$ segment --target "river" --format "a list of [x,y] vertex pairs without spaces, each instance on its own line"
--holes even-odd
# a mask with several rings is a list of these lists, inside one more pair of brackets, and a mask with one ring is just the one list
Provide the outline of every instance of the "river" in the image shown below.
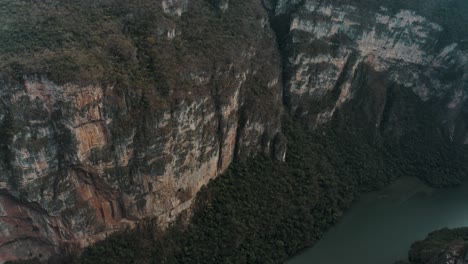
[[348,210],[341,221],[334,227],[313,247],[285,262],[289,264],[392,264],[398,260],[406,260],[408,251],[413,241],[424,239],[429,232],[446,227],[457,227],[468,226],[468,183],[456,188],[440,189],[431,189],[415,178],[402,178],[383,190],[366,194]]

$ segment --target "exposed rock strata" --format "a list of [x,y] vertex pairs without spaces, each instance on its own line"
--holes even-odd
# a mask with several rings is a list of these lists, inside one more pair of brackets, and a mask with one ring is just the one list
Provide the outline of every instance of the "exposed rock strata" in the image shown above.
[[[444,29],[414,11],[402,10],[395,13],[382,6],[379,10],[361,9],[353,5],[314,0],[258,1],[251,17],[234,21],[248,25],[249,32],[236,32],[238,27],[214,33],[188,27],[191,20],[183,15],[198,14],[196,9],[202,1],[192,0],[158,0],[162,23],[145,41],[166,49],[156,56],[157,84],[129,87],[121,84],[79,85],[75,83],[58,84],[43,76],[25,76],[22,83],[2,82],[0,93],[0,131],[3,141],[0,145],[0,261],[38,256],[44,258],[62,251],[68,251],[89,245],[116,231],[133,227],[141,220],[153,217],[158,225],[165,226],[189,208],[197,191],[210,180],[226,170],[233,160],[245,158],[262,153],[272,154],[277,161],[285,161],[287,139],[281,134],[280,121],[284,102],[299,119],[312,128],[326,124],[342,111],[350,121],[357,115],[362,125],[377,130],[391,130],[395,134],[401,134],[399,122],[404,122],[404,108],[412,103],[394,91],[411,91],[420,102],[438,102],[437,118],[450,140],[467,143],[466,107],[468,72],[468,53],[457,43],[438,48],[438,41]],[[211,1],[217,17],[227,15],[240,4],[231,0]],[[211,49],[183,44],[209,34],[216,34],[210,44]],[[241,45],[232,45],[226,39],[233,38],[229,34],[243,37]],[[134,47],[126,57],[136,61],[138,49]],[[277,43],[266,12],[261,6],[269,11],[272,25],[277,34]],[[278,46],[284,59],[282,74]],[[180,57],[170,55],[172,50],[183,53]],[[122,40],[120,45],[133,45]],[[187,40],[184,34],[192,34]]]
[[375,103],[367,113],[369,120],[377,128],[387,125],[395,127],[391,120],[384,120],[384,111],[391,112],[393,107],[387,95],[397,88],[414,92],[422,102],[435,100],[444,103],[445,107],[438,108],[437,112],[453,140],[465,141],[467,137],[465,126],[460,124],[463,114],[461,110],[466,101],[468,82],[468,53],[456,43],[440,48],[439,43],[444,29],[439,25],[413,11],[407,10],[391,11],[382,5],[378,11],[368,7],[358,6],[351,1],[347,4],[315,0],[297,1],[278,1],[273,17],[282,25],[290,25],[286,30],[277,25],[277,32],[283,40],[286,71],[285,83],[288,102],[295,113],[306,118],[313,127],[328,122],[337,110],[344,105],[354,105],[364,98],[355,98],[363,86],[374,90],[372,97],[365,99],[368,105]]
[[[189,83],[187,87],[174,84],[164,96],[157,92],[160,87],[127,87],[116,85],[79,85],[70,83],[59,85],[44,77],[26,77],[23,83],[4,82],[1,86],[0,129],[6,137],[2,146],[0,168],[0,262],[11,259],[36,257],[45,258],[56,253],[76,250],[103,239],[111,233],[133,227],[141,220],[151,218],[161,227],[165,227],[184,211],[190,208],[194,197],[200,188],[225,170],[235,158],[244,159],[260,153],[271,153],[274,139],[280,131],[282,90],[278,78],[280,72],[279,57],[274,45],[274,35],[267,24],[266,13],[255,19],[254,31],[258,33],[255,38],[223,55],[224,61],[208,61],[205,66],[188,63],[179,69],[176,77],[165,77],[169,81]],[[173,31],[168,36],[160,35],[161,41],[180,41],[180,33],[185,29],[177,24],[178,17],[191,10],[190,1],[162,1],[162,11],[174,15]],[[220,11],[229,12],[227,1],[220,1]],[[266,93],[260,96],[254,92]]]

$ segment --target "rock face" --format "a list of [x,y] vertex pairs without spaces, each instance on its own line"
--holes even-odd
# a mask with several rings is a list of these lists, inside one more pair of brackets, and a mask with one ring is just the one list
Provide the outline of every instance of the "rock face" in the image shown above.
[[[441,26],[411,10],[391,11],[384,6],[377,8],[359,8],[351,3],[311,0],[252,1],[249,5],[232,1],[160,0],[157,4],[157,27],[140,39],[145,45],[138,46],[129,39],[114,36],[106,43],[115,58],[128,60],[129,72],[137,62],[153,72],[154,82],[130,82],[123,77],[119,81],[88,84],[73,81],[59,82],[41,72],[27,72],[17,82],[6,79],[0,83],[0,155],[0,261],[37,257],[44,258],[57,253],[87,246],[117,231],[133,227],[143,219],[152,218],[163,227],[189,208],[197,191],[210,180],[226,170],[233,160],[247,158],[260,153],[271,154],[278,161],[285,161],[287,141],[281,132],[281,118],[284,101],[292,113],[313,129],[327,123],[340,112],[350,121],[358,115],[363,125],[375,130],[384,128],[398,134],[405,113],[402,106],[410,103],[397,91],[410,91],[418,102],[438,102],[437,119],[453,141],[468,142],[465,126],[468,71],[468,53],[457,42],[439,48],[439,39],[444,30]],[[130,30],[142,11],[135,8],[121,20],[128,21],[123,31]],[[198,23],[208,23],[217,18],[219,23],[208,28],[198,29]],[[142,49],[153,44],[156,48],[142,55]],[[38,58],[49,54],[48,47]],[[92,52],[100,52],[99,48],[92,47]],[[213,17],[198,21],[208,14]]]
[[417,260],[414,262],[399,261],[394,264],[416,264],[420,263],[435,264],[462,264],[467,263],[465,256],[467,252],[467,246],[465,241],[462,240],[458,241],[453,241],[446,244],[444,249],[436,252],[428,250],[424,253],[432,256],[428,257],[424,256],[421,260]]
[[466,246],[464,241],[455,241],[451,243],[450,243],[445,251],[440,253],[440,254],[429,261],[428,264],[450,264],[465,263]]
[[[467,139],[462,110],[466,101],[468,84],[467,51],[460,48],[459,43],[451,43],[445,46],[441,46],[442,35],[445,29],[414,11],[401,9],[391,10],[384,5],[375,7],[353,1],[323,1],[315,0],[295,1],[279,0],[274,11],[273,17],[276,21],[276,30],[283,42],[283,55],[285,59],[285,87],[287,100],[295,114],[304,117],[310,126],[316,127],[329,121],[337,110],[359,105],[366,116],[369,126],[386,129],[400,127],[393,113],[398,110],[395,104],[399,97],[394,91],[401,90],[408,91],[416,96],[422,102],[437,101],[446,105],[437,109],[436,115],[441,117],[450,137],[462,142]],[[362,88],[367,89],[363,95]]]
[[[0,170],[0,261],[34,257],[45,258],[57,253],[76,250],[102,239],[111,233],[133,227],[141,220],[153,217],[161,228],[173,221],[182,212],[190,208],[193,199],[200,188],[225,170],[235,158],[244,159],[260,153],[273,154],[273,142],[279,137],[282,106],[282,90],[278,78],[280,71],[279,57],[274,44],[274,35],[267,24],[267,14],[258,3],[259,17],[253,18],[251,28],[256,35],[242,46],[232,47],[230,52],[218,55],[225,61],[209,60],[206,68],[189,62],[178,70],[176,77],[162,77],[170,81],[183,81],[189,85],[182,88],[180,83],[169,87],[168,95],[162,97],[157,91],[158,87],[125,87],[117,84],[99,85],[58,84],[46,77],[26,76],[23,82],[4,82],[1,86],[1,103],[2,159]],[[177,22],[184,12],[191,12],[189,1],[161,1],[162,12],[174,14],[172,32],[179,32],[168,38],[162,33],[159,38],[168,45],[173,41],[181,42],[180,34],[185,28]],[[228,1],[221,1],[220,6],[222,12],[228,13]],[[284,153],[284,145],[275,146]]]
[[468,231],[466,227],[451,229],[445,228],[431,232],[425,239],[413,243],[408,254],[409,262],[404,262],[402,261],[394,263],[396,264],[403,263],[420,264],[462,264],[468,262],[468,245],[466,239],[466,235]]

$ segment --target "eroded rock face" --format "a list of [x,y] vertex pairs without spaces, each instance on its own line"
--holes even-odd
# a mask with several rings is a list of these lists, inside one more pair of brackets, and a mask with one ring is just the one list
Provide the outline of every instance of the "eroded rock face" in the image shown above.
[[[239,115],[242,103],[240,90],[245,80],[244,75],[232,77],[232,93],[226,94],[228,101],[220,103],[210,96],[198,98],[192,102],[182,101],[170,108],[134,115],[123,101],[115,102],[114,87],[82,87],[74,85],[57,86],[46,80],[29,80],[13,94],[10,111],[18,125],[9,148],[11,152],[9,167],[5,166],[0,177],[1,216],[0,220],[2,236],[0,250],[9,253],[0,254],[3,260],[31,254],[45,257],[62,249],[69,244],[84,247],[115,231],[131,227],[140,220],[149,217],[156,217],[160,226],[164,226],[175,219],[180,212],[189,208],[197,191],[211,179],[225,171],[236,155],[252,155],[261,151],[269,152],[268,146],[260,144],[264,137],[271,142],[279,128],[279,120],[263,120],[259,117],[249,116],[244,125],[240,126]],[[129,115],[128,124],[124,124],[118,115]],[[281,92],[275,86],[272,91]]]
[[[26,76],[23,83],[1,83],[0,131],[4,140],[1,145],[0,185],[0,261],[37,257],[44,259],[57,253],[77,250],[104,238],[114,232],[134,227],[140,220],[152,218],[160,228],[175,220],[180,213],[189,209],[196,194],[202,186],[226,170],[234,158],[245,159],[259,153],[272,153],[273,140],[279,132],[282,107],[282,88],[278,78],[280,71],[279,57],[274,44],[274,35],[268,25],[266,12],[262,12],[252,29],[258,33],[243,46],[229,47],[223,61],[209,61],[205,64],[188,63],[179,69],[176,77],[164,77],[172,81],[185,80],[186,88],[171,82],[165,97],[158,93],[158,87],[128,87],[116,85],[81,85],[70,83],[59,85],[44,77]],[[179,15],[190,10],[189,1],[162,1],[163,11]],[[174,34],[167,38],[162,33],[159,41],[176,41],[184,29],[177,25],[177,15],[172,25]],[[228,1],[221,1],[220,6],[222,13],[228,12]]]
[[358,6],[351,1],[345,3],[313,0],[299,1],[285,1],[277,2],[274,17],[282,26],[289,24],[288,29],[276,29],[284,41],[285,53],[287,97],[293,111],[298,115],[305,117],[313,127],[326,123],[333,117],[334,113],[344,105],[362,100],[359,89],[366,87],[373,95],[367,102],[375,101],[375,105],[368,111],[369,121],[377,127],[382,126],[384,111],[391,108],[388,97],[392,89],[405,89],[417,95],[421,101],[436,100],[445,104],[439,111],[452,138],[458,136],[457,141],[464,141],[466,137],[466,128],[457,127],[455,120],[461,118],[460,110],[466,101],[468,84],[468,51],[460,49],[457,42],[444,47],[439,46],[441,35],[444,29],[439,25],[411,10],[389,11],[385,6],[375,9],[364,6]]
[[[440,48],[439,41],[444,28],[412,10],[390,11],[384,7],[364,9],[337,1],[299,0],[259,1],[249,10],[242,10],[235,1],[157,0],[157,26],[144,38],[144,45],[158,47],[143,55],[140,64],[148,64],[156,75],[149,84],[129,86],[127,82],[86,85],[75,83],[58,84],[40,75],[24,76],[23,82],[0,82],[0,89],[0,215],[0,261],[36,257],[45,258],[56,253],[78,249],[102,239],[114,232],[133,227],[143,219],[154,218],[158,225],[164,227],[191,206],[194,197],[201,187],[227,169],[231,161],[263,153],[271,154],[279,162],[285,160],[287,142],[280,125],[284,102],[299,119],[312,128],[326,124],[341,111],[351,123],[357,115],[363,125],[376,129],[394,129],[398,135],[405,112],[401,109],[413,103],[395,91],[409,91],[421,102],[437,102],[437,117],[452,141],[468,142],[465,123],[468,74],[468,53],[457,42]],[[127,59],[129,64],[136,63],[140,55],[131,37],[109,39],[116,55]],[[132,26],[141,10],[135,9],[124,16]],[[197,16],[220,11],[211,19],[202,19]],[[192,20],[202,23],[205,28],[189,27]],[[213,18],[224,25],[209,25]],[[251,12],[249,18],[238,18],[247,11]],[[233,44],[234,36],[243,38]],[[241,26],[250,30],[237,32]],[[270,22],[278,37],[277,43]]]

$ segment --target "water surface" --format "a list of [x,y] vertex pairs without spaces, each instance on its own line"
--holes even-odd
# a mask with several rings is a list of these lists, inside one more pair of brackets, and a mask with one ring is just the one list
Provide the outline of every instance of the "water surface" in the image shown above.
[[457,227],[468,226],[468,184],[453,188],[437,190],[429,188],[415,178],[402,178],[390,186],[380,191],[367,194],[361,197],[344,216],[341,222],[334,227],[312,248],[308,249],[285,263],[290,264],[392,264],[397,260],[407,259],[407,252],[414,241],[424,239],[429,232],[446,227]]

